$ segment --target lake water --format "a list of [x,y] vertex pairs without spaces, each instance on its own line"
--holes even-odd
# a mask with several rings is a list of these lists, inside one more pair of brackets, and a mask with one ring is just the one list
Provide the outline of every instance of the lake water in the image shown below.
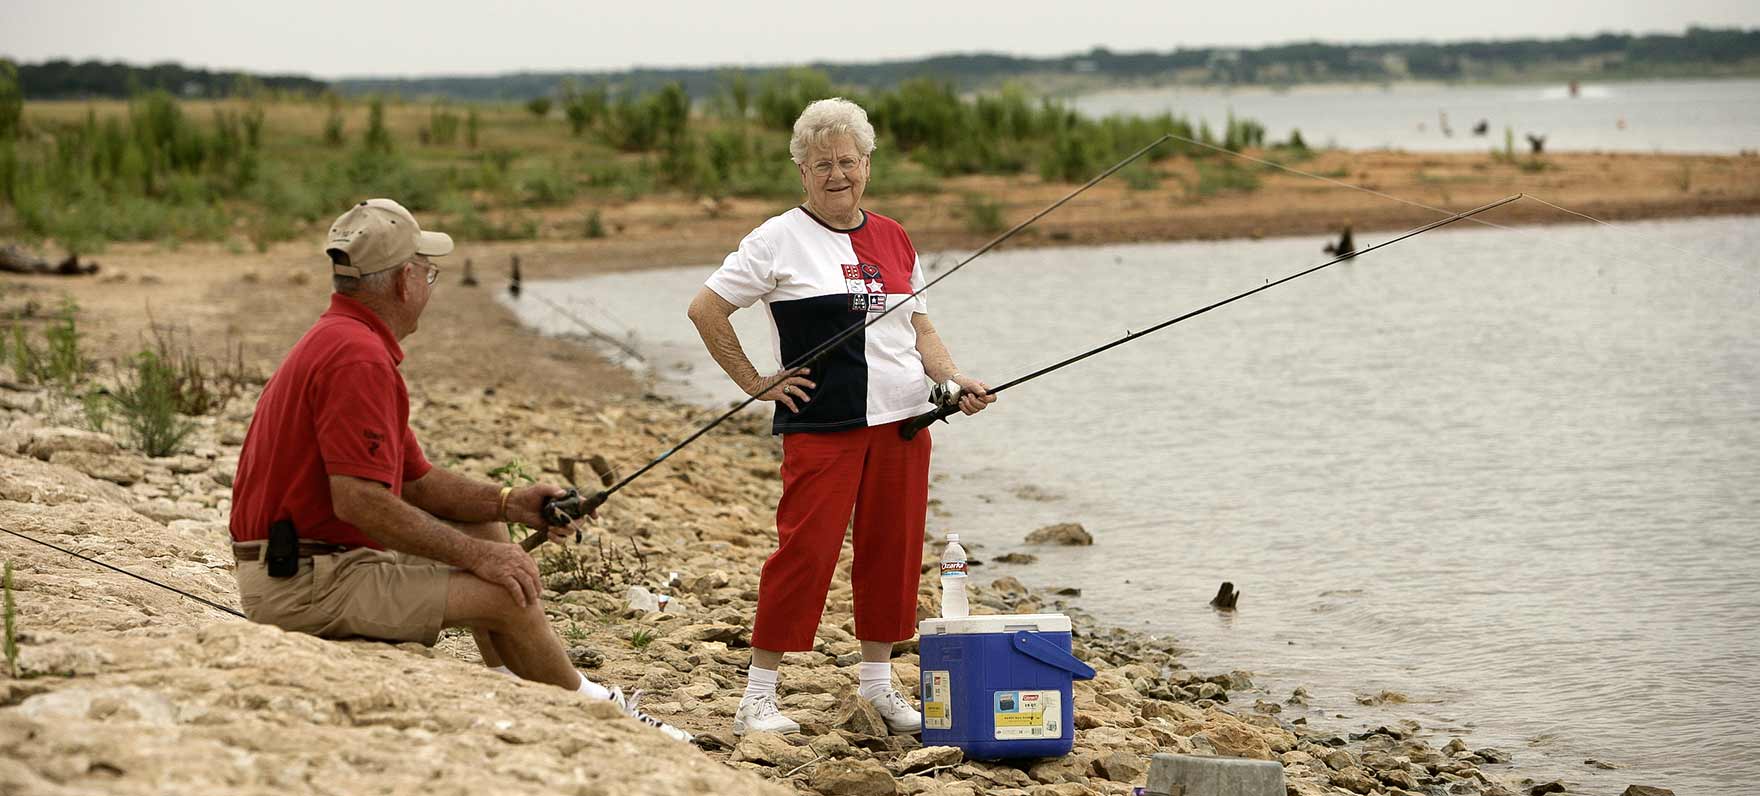
[[[1586,83],[1573,98],[1565,83],[1538,85],[1472,85],[1396,84],[1385,87],[1302,86],[1283,91],[1255,88],[1228,91],[1183,87],[1107,91],[1075,98],[1072,105],[1088,115],[1174,113],[1198,122],[1205,119],[1220,134],[1229,112],[1265,123],[1269,140],[1284,141],[1292,129],[1299,129],[1310,146],[1327,145],[1355,149],[1392,148],[1415,151],[1480,151],[1504,145],[1504,127],[1512,128],[1518,151],[1527,152],[1526,133],[1543,134],[1548,150],[1658,151],[1692,153],[1729,153],[1760,149],[1760,79]],[[1481,119],[1488,123],[1488,135],[1473,136],[1472,129]],[[1452,135],[1443,134],[1444,114]]]
[[[1022,547],[1024,534],[1049,522],[1080,521],[1096,536],[1095,547],[1039,549],[1036,565],[977,569],[984,580],[1011,573],[1032,585],[1080,587],[1079,605],[1108,622],[1174,636],[1192,648],[1191,665],[1205,671],[1251,669],[1279,702],[1298,684],[1315,694],[1311,720],[1351,730],[1410,716],[1438,735],[1511,750],[1522,770],[1612,795],[1631,783],[1664,784],[1683,794],[1749,794],[1760,777],[1753,727],[1760,700],[1760,424],[1760,218],[1728,218],[1521,230],[1443,229],[1259,294],[1010,391],[986,414],[936,427],[934,532],[959,531],[983,560]],[[931,312],[964,370],[997,384],[1059,358],[1322,261],[1318,237],[992,252],[933,290]],[[715,402],[740,397],[703,351],[683,310],[711,265],[533,286],[607,329],[633,337],[682,394]],[[753,360],[774,366],[761,312],[734,315]],[[1221,616],[1205,605],[1223,579],[1243,590],[1239,612]],[[566,333],[570,323],[529,301],[517,308],[537,327]],[[1353,698],[1387,689],[1409,695],[1411,704],[1365,708]],[[1584,764],[1591,757],[1628,768],[1607,772]]]

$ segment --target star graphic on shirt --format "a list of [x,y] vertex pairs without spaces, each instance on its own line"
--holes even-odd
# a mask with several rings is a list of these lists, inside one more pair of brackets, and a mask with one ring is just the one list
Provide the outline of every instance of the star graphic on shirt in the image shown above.
[[869,280],[867,283],[868,291],[871,293],[884,293],[884,284],[878,280]]

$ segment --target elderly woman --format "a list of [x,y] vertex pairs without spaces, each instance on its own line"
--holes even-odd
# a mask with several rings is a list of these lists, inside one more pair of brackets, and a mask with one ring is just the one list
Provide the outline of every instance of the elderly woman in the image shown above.
[[[734,720],[734,732],[796,732],[800,727],[777,707],[778,667],[785,652],[811,650],[844,537],[853,515],[855,631],[861,642],[860,697],[870,700],[893,733],[919,732],[922,716],[892,686],[890,660],[893,644],[914,635],[925,520],[931,440],[926,431],[907,441],[898,433],[899,422],[930,410],[930,384],[952,380],[961,387],[960,409],[970,415],[994,400],[983,383],[960,373],[929,319],[923,297],[907,298],[926,282],[915,249],[898,222],[861,208],[876,137],[863,109],[845,99],[814,101],[797,119],[789,147],[806,195],[805,203],[762,223],[729,255],[692,302],[688,313],[708,349],[730,378],[750,395],[776,403],[772,432],[783,436],[783,492],[777,511],[778,547],[763,566],[747,687]],[[761,375],[746,357],[728,318],[733,312],[762,300],[772,319],[780,362],[790,366],[821,344],[903,302],[909,303],[841,343],[800,373]]]

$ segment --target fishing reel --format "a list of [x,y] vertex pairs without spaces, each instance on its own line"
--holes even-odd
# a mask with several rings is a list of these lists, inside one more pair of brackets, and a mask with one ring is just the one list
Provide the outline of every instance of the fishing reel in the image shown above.
[[[552,527],[564,527],[589,516],[608,500],[610,489],[601,490],[584,496],[578,488],[571,486],[562,496],[548,499],[541,506],[540,513],[546,524]],[[594,455],[585,461],[593,470],[603,485],[610,488],[616,481],[616,472],[602,456]],[[531,534],[521,541],[522,548],[530,552],[545,542],[549,536],[547,532],[539,531]],[[564,457],[559,463],[565,480],[575,484],[575,466],[580,460]]]
[[958,403],[964,392],[963,388],[953,380],[949,380],[933,385],[930,392],[929,400],[936,408],[930,412],[912,418],[899,425],[899,433],[904,440],[911,440],[920,431],[936,421],[946,422],[946,418],[961,411]]

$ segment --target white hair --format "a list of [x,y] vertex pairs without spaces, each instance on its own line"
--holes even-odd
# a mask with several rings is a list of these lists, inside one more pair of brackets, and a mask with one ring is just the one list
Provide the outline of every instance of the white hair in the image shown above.
[[865,156],[875,150],[875,132],[862,107],[839,96],[811,102],[795,121],[789,147],[792,160],[797,164],[803,163],[811,146],[824,143],[836,136],[847,135],[852,138],[857,149]]

